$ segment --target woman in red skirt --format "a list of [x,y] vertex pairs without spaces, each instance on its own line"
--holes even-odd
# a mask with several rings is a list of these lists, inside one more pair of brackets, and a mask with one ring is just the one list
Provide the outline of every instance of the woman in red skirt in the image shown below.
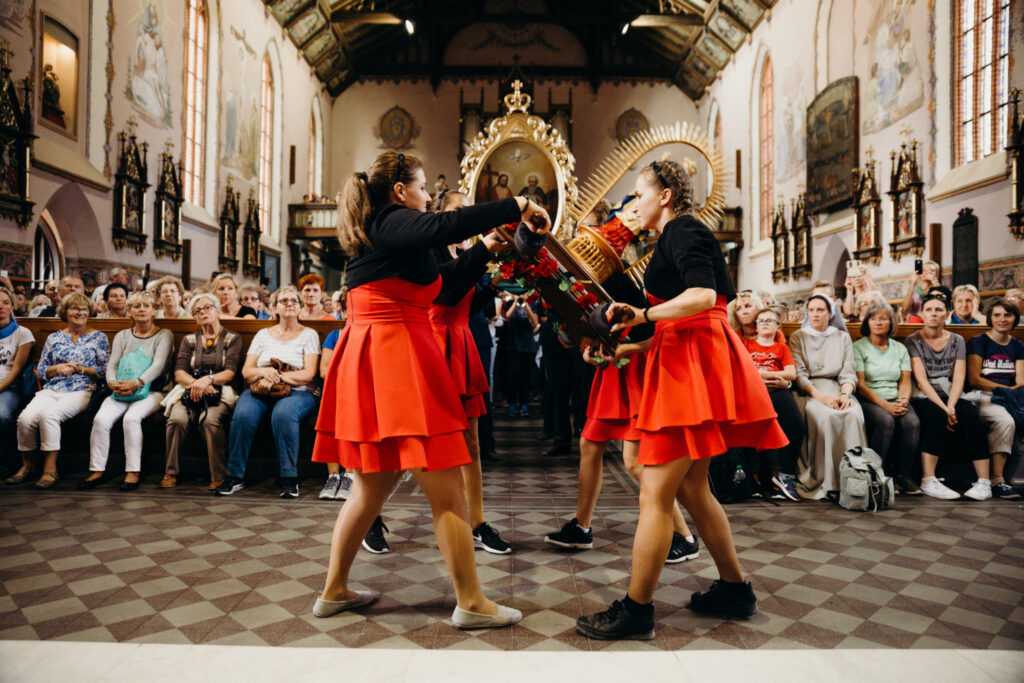
[[[588,549],[593,547],[592,519],[603,478],[603,456],[609,441],[622,440],[623,463],[629,473],[638,481],[643,468],[638,462],[640,433],[636,426],[647,350],[654,328],[654,324],[643,324],[630,330],[628,342],[619,344],[612,359],[600,364],[592,357],[589,344],[583,350],[583,359],[599,366],[592,383],[587,409],[587,417],[580,441],[580,460],[576,517],[564,524],[560,530],[545,537],[545,542],[562,548]],[[672,513],[672,540],[666,564],[674,564],[698,557],[699,549],[697,539],[692,535],[682,515],[679,505],[675,502]],[[640,305],[644,303],[642,294],[624,274],[616,274],[601,284],[615,300]],[[629,363],[620,369],[614,362],[628,357]]]
[[376,597],[372,592],[349,589],[349,572],[361,543],[386,498],[404,470],[411,470],[431,506],[437,540],[454,584],[457,604],[451,620],[457,628],[481,628],[512,625],[522,618],[520,611],[498,605],[483,595],[475,567],[473,538],[467,519],[460,467],[470,461],[463,434],[468,427],[458,392],[430,325],[427,308],[440,292],[441,280],[432,249],[462,240],[498,225],[540,214],[547,230],[551,222],[543,209],[521,197],[494,202],[442,214],[424,212],[430,199],[422,166],[415,157],[389,152],[378,157],[366,173],[353,174],[346,183],[339,212],[339,242],[350,255],[348,270],[348,322],[339,339],[325,380],[313,459],[319,462],[336,461],[355,474],[357,484],[335,523],[325,589],[313,608],[314,616],[325,617],[369,603]]
[[[486,413],[484,396],[490,389],[486,374],[468,324],[471,305],[477,292],[476,284],[484,274],[493,253],[509,246],[495,234],[490,232],[485,238],[455,258],[455,244],[436,249],[435,254],[442,277],[442,291],[429,308],[430,321],[456,385],[469,426],[464,434],[472,461],[462,467],[469,517],[475,547],[494,554],[509,554],[513,549],[484,518],[482,479],[478,430],[480,417]],[[444,192],[440,198],[439,212],[453,211],[469,205],[467,197],[460,192]]]
[[578,618],[578,631],[598,639],[649,639],[654,637],[653,595],[671,543],[673,501],[678,499],[692,517],[721,576],[708,590],[692,595],[690,609],[741,618],[757,612],[757,600],[740,567],[727,517],[708,487],[708,460],[731,447],[778,448],[787,443],[757,370],[736,333],[727,324],[726,305],[736,294],[716,236],[693,216],[693,191],[688,174],[676,161],[653,162],[640,173],[635,186],[637,201],[634,211],[644,228],[660,233],[643,281],[652,305],[644,309],[617,302],[608,309],[609,321],[623,311],[633,318],[612,328],[619,329],[647,322],[656,322],[647,360],[637,422],[641,437],[639,463],[645,466],[641,476],[640,515],[633,547],[631,583],[625,597],[603,612]]

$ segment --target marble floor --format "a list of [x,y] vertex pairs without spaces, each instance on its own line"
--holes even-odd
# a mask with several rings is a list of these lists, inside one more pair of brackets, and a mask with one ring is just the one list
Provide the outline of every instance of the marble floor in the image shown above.
[[[523,610],[523,622],[504,631],[462,632],[449,625],[454,596],[433,537],[427,503],[412,480],[401,484],[383,511],[393,552],[381,556],[362,552],[352,574],[354,585],[379,591],[383,597],[367,609],[327,619],[312,618],[310,607],[323,581],[331,527],[340,502],[316,500],[321,481],[303,481],[299,500],[280,500],[271,481],[260,482],[229,498],[212,498],[201,481],[184,481],[173,491],[156,488],[160,473],[146,473],[140,490],[121,494],[113,482],[91,492],[78,492],[69,476],[48,492],[20,486],[0,488],[0,680],[156,680],[195,669],[199,679],[257,680],[288,667],[316,681],[321,673],[363,670],[354,680],[413,680],[494,667],[493,681],[563,668],[603,680],[615,672],[650,671],[649,680],[727,679],[797,677],[811,670],[803,659],[797,671],[783,653],[801,650],[823,663],[814,678],[875,670],[883,664],[919,680],[1024,680],[1024,506],[1017,502],[964,503],[900,498],[895,509],[875,514],[850,513],[822,501],[774,505],[755,500],[727,507],[740,557],[760,599],[760,614],[741,622],[695,615],[683,607],[692,592],[707,586],[717,576],[708,555],[664,569],[656,601],[657,638],[645,643],[606,643],[579,636],[573,626],[579,613],[595,611],[625,594],[638,490],[613,453],[605,457],[605,482],[594,523],[595,548],[567,553],[543,544],[543,536],[574,516],[575,457],[544,458],[538,420],[497,420],[501,463],[485,467],[485,497],[489,520],[516,549],[510,557],[476,553],[480,575],[489,596]],[[72,661],[80,675],[58,676]],[[226,673],[213,665],[217,660],[234,663]],[[304,648],[332,648],[310,657]],[[146,669],[147,677],[126,676]]]

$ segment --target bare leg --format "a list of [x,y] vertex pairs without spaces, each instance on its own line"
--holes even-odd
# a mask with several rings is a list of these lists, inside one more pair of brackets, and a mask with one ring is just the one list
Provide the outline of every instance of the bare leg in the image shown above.
[[335,462],[328,462],[326,464],[328,476],[340,474],[340,467],[339,463]]
[[923,478],[934,477],[937,464],[939,459],[938,456],[922,451],[921,455],[922,461],[922,472]]
[[580,438],[580,461],[578,475],[578,498],[576,514],[577,522],[580,527],[587,528],[591,527],[592,517],[602,485],[603,473],[603,456],[607,442],[594,442],[584,438]]
[[466,499],[468,504],[469,520],[471,528],[475,528],[484,522],[482,482],[482,467],[480,459],[480,454],[478,432],[479,418],[467,418],[470,428],[463,433],[471,458],[471,462],[461,467]]
[[38,481],[42,483],[47,483],[51,481],[52,477],[50,473],[57,473],[57,463],[58,451],[50,451],[44,453],[44,464],[41,472],[41,476]]
[[980,460],[974,460],[973,463],[974,468],[979,479],[990,479],[990,464],[988,459],[982,459]]
[[744,578],[732,537],[730,524],[723,508],[711,493],[708,481],[708,469],[711,459],[700,459],[694,461],[686,475],[678,492],[679,498],[695,523],[698,531],[714,561],[719,572],[720,578],[727,582],[742,582]]
[[472,533],[466,514],[466,505],[463,493],[463,484],[459,471],[453,468],[428,472],[420,470],[414,472],[418,483],[431,504],[436,538],[454,585],[458,607],[464,610],[487,615],[497,615],[497,604],[483,596],[476,569]]
[[1003,453],[993,453],[991,457],[992,477],[995,478],[1004,478],[1004,468],[1008,458],[1008,453]]
[[[622,454],[624,465],[634,479],[639,482],[644,466],[638,463],[639,441],[624,441]],[[685,537],[690,536],[691,533],[682,514],[678,500],[673,504],[672,515],[673,530]]]
[[631,599],[643,605],[652,602],[656,586],[670,549],[672,534],[672,506],[682,482],[691,465],[691,459],[684,457],[661,465],[644,467],[640,481],[641,486],[639,502],[640,514],[632,551],[632,572],[628,594]]
[[362,541],[402,472],[362,473],[354,470],[354,476],[357,483],[351,495],[339,512],[334,528],[327,576],[322,599],[335,602],[352,599],[355,593],[348,588],[349,573]]

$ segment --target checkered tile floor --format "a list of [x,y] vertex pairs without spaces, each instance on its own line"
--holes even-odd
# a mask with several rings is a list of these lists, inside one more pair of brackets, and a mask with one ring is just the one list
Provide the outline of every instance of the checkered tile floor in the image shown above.
[[281,501],[268,481],[228,498],[212,498],[195,482],[167,492],[157,489],[158,472],[146,476],[139,492],[119,493],[113,483],[91,492],[77,492],[70,477],[46,493],[19,486],[0,489],[0,639],[263,645],[481,649],[606,650],[757,648],[911,648],[1024,649],[1024,505],[1008,502],[965,503],[899,499],[897,509],[879,514],[853,514],[819,501],[775,506],[756,501],[727,507],[741,557],[760,598],[761,614],[745,622],[697,616],[683,607],[692,592],[708,585],[717,575],[708,556],[664,569],[656,603],[658,637],[650,643],[604,643],[577,636],[573,624],[579,613],[596,611],[625,593],[636,513],[636,487],[613,455],[605,457],[606,477],[594,524],[595,549],[575,553],[559,552],[541,539],[575,514],[575,457],[544,459],[536,421],[498,419],[500,464],[485,467],[485,498],[489,519],[516,548],[513,556],[476,555],[487,594],[524,611],[524,621],[510,629],[465,634],[446,622],[454,605],[453,593],[433,537],[427,503],[412,481],[403,483],[384,510],[392,552],[378,557],[362,552],[352,574],[355,585],[380,591],[382,598],[367,610],[319,620],[309,614],[324,577],[332,522],[340,503],[316,501],[320,481],[304,481],[298,501]]

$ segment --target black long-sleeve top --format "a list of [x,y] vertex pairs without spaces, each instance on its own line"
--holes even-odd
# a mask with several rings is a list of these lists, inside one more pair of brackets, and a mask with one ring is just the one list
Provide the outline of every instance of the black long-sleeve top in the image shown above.
[[486,271],[491,255],[482,241],[478,241],[475,245],[453,259],[447,246],[435,248],[434,254],[442,280],[442,289],[435,302],[451,307],[455,307],[469,291],[474,289],[480,279]]
[[515,199],[511,198],[441,213],[426,213],[391,203],[371,216],[365,232],[372,246],[361,248],[359,254],[348,263],[347,280],[349,289],[390,277],[399,277],[418,285],[426,286],[435,281],[439,275],[438,265],[432,249],[458,242],[502,224],[519,220],[521,213]]
[[711,288],[729,301],[735,298],[736,294],[726,263],[717,239],[708,227],[690,215],[671,220],[664,228],[644,275],[644,286],[649,293],[661,299],[669,300],[691,287]]
[[[649,304],[643,294],[633,283],[625,273],[615,273],[603,282],[602,286],[614,301],[626,303],[639,308],[646,308]],[[628,341],[637,342],[645,340],[654,335],[654,323],[644,323],[628,329]]]

